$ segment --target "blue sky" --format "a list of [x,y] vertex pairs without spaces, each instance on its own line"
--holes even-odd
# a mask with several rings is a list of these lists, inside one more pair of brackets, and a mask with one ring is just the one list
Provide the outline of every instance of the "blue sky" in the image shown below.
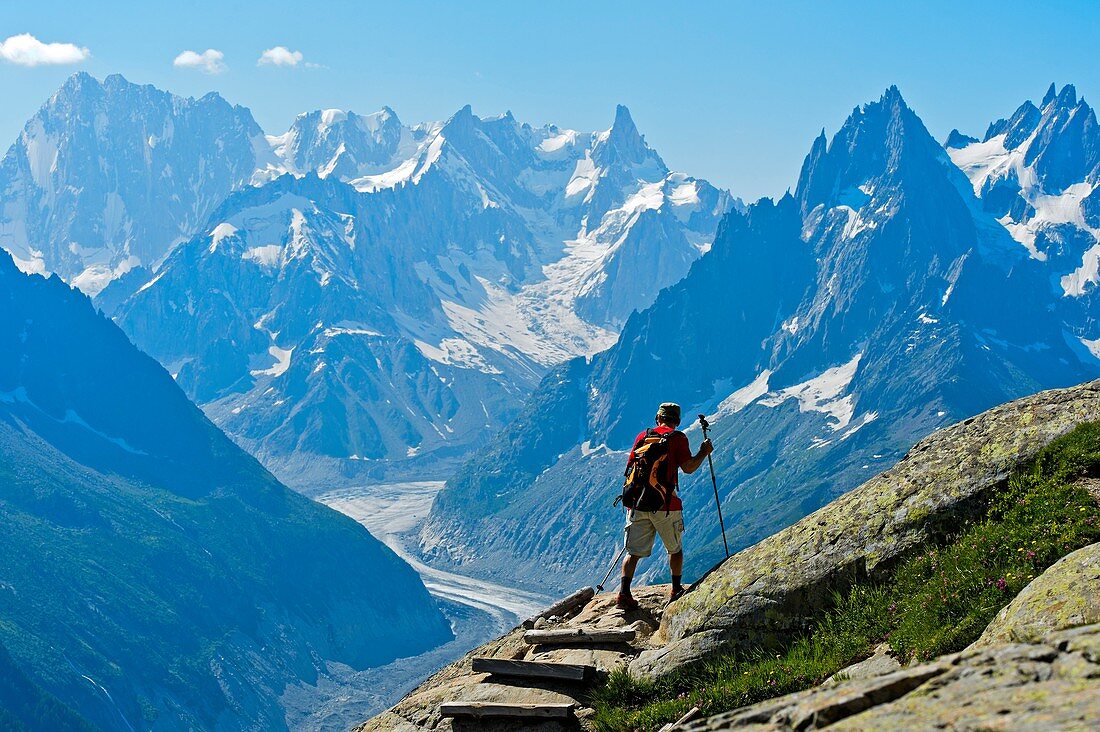
[[[610,126],[616,102],[628,105],[641,131],[672,167],[713,181],[748,199],[781,193],[793,184],[812,139],[823,127],[831,134],[856,105],[876,98],[893,83],[941,141],[952,127],[978,135],[992,119],[1010,114],[1026,97],[1038,101],[1050,82],[1071,83],[1092,103],[1100,99],[1100,67],[1095,58],[1100,2],[895,3],[883,2],[756,3],[554,2],[287,2],[283,0],[165,3],[98,0],[93,3],[17,0],[0,5],[0,40],[26,32],[43,42],[71,43],[91,56],[76,64],[28,67],[0,61],[0,144],[13,140],[29,116],[76,69],[101,77],[113,73],[189,96],[216,90],[232,102],[248,106],[268,133],[283,132],[297,112],[333,106],[367,113],[389,104],[405,122],[444,119],[467,102],[482,116],[510,110],[522,121],[596,130]],[[218,75],[172,65],[179,53],[218,50],[227,69]],[[262,51],[279,45],[302,54],[297,66],[256,65]]]

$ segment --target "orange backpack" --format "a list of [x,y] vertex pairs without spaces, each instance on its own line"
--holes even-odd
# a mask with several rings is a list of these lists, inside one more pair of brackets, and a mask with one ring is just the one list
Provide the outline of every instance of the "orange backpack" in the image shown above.
[[626,508],[649,512],[667,508],[676,487],[669,476],[671,465],[669,457],[672,437],[677,434],[675,430],[662,434],[653,429],[649,429],[634,446],[633,457],[626,468],[624,485],[620,499]]

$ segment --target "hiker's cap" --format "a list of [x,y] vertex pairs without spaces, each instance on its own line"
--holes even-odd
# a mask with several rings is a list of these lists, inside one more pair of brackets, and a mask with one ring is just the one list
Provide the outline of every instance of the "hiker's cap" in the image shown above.
[[680,422],[681,418],[681,408],[679,404],[668,402],[670,403],[662,403],[659,407],[657,413],[658,419],[666,419],[669,421]]

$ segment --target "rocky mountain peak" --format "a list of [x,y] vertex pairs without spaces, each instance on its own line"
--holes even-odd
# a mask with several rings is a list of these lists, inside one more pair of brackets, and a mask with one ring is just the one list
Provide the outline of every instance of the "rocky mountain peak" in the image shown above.
[[929,171],[942,155],[942,149],[932,138],[921,121],[906,104],[898,88],[891,85],[878,101],[856,107],[829,143],[825,142],[824,132],[814,142],[803,166],[796,189],[804,214],[819,206],[851,205],[854,200],[867,200],[870,190],[896,184],[918,170]]
[[965,147],[970,144],[979,142],[978,139],[962,133],[957,129],[952,129],[944,143],[944,147],[948,149],[960,149]]
[[325,177],[333,176],[345,180],[355,178],[390,161],[400,145],[404,129],[397,115],[387,106],[380,111],[367,115],[336,109],[317,110],[298,115],[289,131],[277,141],[277,151],[293,170],[302,173],[313,170]]
[[[94,294],[135,267],[152,265],[177,241],[196,227],[229,191],[249,180],[257,166],[257,143],[262,132],[248,110],[232,106],[215,93],[198,100],[182,98],[148,85],[137,85],[116,74],[101,82],[84,72],[75,74],[41,107],[0,162],[0,208],[10,223],[0,244],[12,254],[23,271],[55,272],[88,294]],[[174,196],[149,196],[149,190],[175,190]]]
[[[96,89],[101,88],[100,82],[90,74],[84,71],[80,71],[69,76],[53,95],[54,98],[70,96],[89,89]],[[111,77],[120,76],[114,73]]]
[[1047,105],[1054,101],[1057,96],[1057,90],[1056,85],[1053,81],[1049,87],[1040,104],[1040,106],[1045,108]]
[[629,141],[628,145],[637,142],[641,142],[641,136],[629,110],[625,105],[617,104],[614,121],[610,131],[611,136],[623,141]]
[[1100,130],[1094,110],[1082,99],[1078,98],[1075,87],[1069,83],[1058,90],[1052,83],[1037,108],[1031,101],[1025,101],[1010,118],[998,120],[989,126],[983,142],[988,143],[1002,137],[1000,143],[1005,151],[1020,151],[1021,157],[997,158],[990,149],[960,156],[959,160],[972,179],[981,175],[981,187],[1000,191],[991,197],[988,190],[982,194],[986,204],[997,211],[1009,204],[1015,205],[1014,219],[1028,215],[1027,207],[1019,208],[1014,193],[1021,183],[1017,180],[1023,168],[1032,168],[1036,185],[1049,194],[1060,195],[1070,186],[1081,181],[1094,180],[1100,167]]
[[615,117],[611,128],[601,136],[592,153],[594,161],[602,167],[628,168],[654,162],[664,169],[664,164],[656,152],[649,148],[637,127],[628,108],[621,104],[616,107]]
[[1066,109],[1074,107],[1077,103],[1077,96],[1075,87],[1071,84],[1066,84],[1053,101],[1058,107]]
[[443,124],[442,131],[445,138],[449,139],[461,136],[470,133],[480,120],[473,112],[472,105],[466,104],[457,111]]

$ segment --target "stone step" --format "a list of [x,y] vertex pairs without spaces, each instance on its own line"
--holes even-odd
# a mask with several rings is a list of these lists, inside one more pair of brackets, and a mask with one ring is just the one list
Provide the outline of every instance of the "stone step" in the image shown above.
[[512,719],[570,719],[573,715],[576,705],[569,703],[547,703],[541,704],[519,703],[502,703],[471,701],[442,702],[439,708],[440,715],[445,718],[462,717]]
[[575,682],[584,682],[593,678],[596,672],[596,667],[591,665],[518,660],[510,660],[482,657],[474,657],[471,662],[472,671],[502,676]]
[[523,640],[529,645],[562,645],[622,643],[630,643],[636,638],[636,630],[628,628],[624,629],[602,629],[572,628],[570,629],[540,630],[530,630],[524,633]]

